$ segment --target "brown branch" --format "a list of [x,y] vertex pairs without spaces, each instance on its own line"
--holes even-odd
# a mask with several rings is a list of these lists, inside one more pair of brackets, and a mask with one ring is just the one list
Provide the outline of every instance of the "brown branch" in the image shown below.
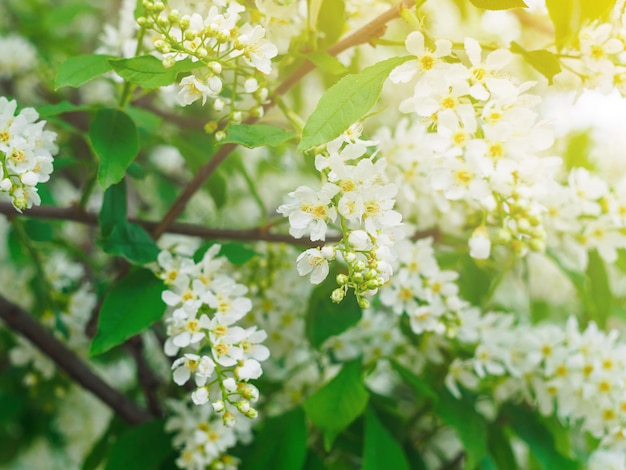
[[134,425],[151,420],[152,416],[146,411],[138,406],[127,397],[107,384],[89,368],[87,364],[56,338],[30,315],[18,306],[0,296],[0,316],[11,329],[24,336],[43,353],[53,361],[81,386],[92,393],[113,410],[119,416],[128,423]]
[[[311,247],[322,246],[324,242],[312,242],[306,239],[297,239],[289,235],[270,233],[265,228],[238,229],[220,229],[208,228],[201,225],[182,223],[176,223],[168,227],[166,232],[198,237],[209,240],[263,241],[284,243],[294,245]],[[10,203],[0,202],[0,213],[12,217],[27,217],[44,219],[70,221],[90,225],[98,225],[98,214],[86,212],[77,207],[62,208],[51,206],[34,206],[21,214],[16,211]],[[148,231],[152,231],[158,226],[160,222],[142,220],[137,218],[129,218],[129,222],[138,224]],[[328,238],[327,242],[337,241],[337,238]]]
[[[340,241],[339,237],[333,236],[327,237],[325,241],[311,241],[307,239],[297,239],[289,235],[283,234],[269,233],[265,228],[235,229],[222,229],[208,228],[201,225],[182,223],[172,224],[166,232],[198,237],[208,240],[263,241],[288,244],[306,247],[320,247],[325,244]],[[69,221],[90,225],[98,225],[98,214],[86,212],[77,207],[62,208],[51,206],[35,206],[21,214],[16,212],[10,203],[0,202],[0,213],[12,217],[26,217],[42,219]],[[441,234],[438,229],[428,229],[413,233],[411,239],[416,240],[428,237],[439,238]],[[148,231],[155,229],[159,223],[136,218],[128,218],[129,222],[138,224]]]
[[[234,144],[227,144],[222,146],[212,158],[205,165],[200,168],[192,180],[178,197],[161,221],[151,233],[154,238],[159,238],[182,213],[192,196],[203,184],[226,158],[238,147]],[[354,46],[368,42],[372,38],[380,35],[388,22],[400,16],[402,10],[414,4],[414,0],[403,0],[338,43],[328,49],[328,53],[334,56]],[[281,83],[274,93],[277,97],[284,94],[305,76],[316,68],[310,61],[306,61]],[[265,111],[275,106],[275,101],[271,101],[264,106]],[[253,124],[259,120],[255,117],[250,117],[244,123]]]
[[140,384],[147,402],[148,408],[153,416],[163,416],[163,411],[157,395],[157,390],[161,382],[145,359],[144,354],[144,345],[141,336],[137,335],[128,340],[125,345],[133,358],[137,366],[138,378]]

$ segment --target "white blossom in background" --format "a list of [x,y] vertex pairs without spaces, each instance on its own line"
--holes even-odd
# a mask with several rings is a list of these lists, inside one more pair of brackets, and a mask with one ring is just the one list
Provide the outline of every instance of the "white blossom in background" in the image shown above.
[[210,405],[195,406],[183,401],[170,400],[168,403],[171,413],[165,425],[165,430],[174,433],[172,444],[181,451],[176,463],[179,468],[191,470],[198,470],[208,468],[219,468],[225,470],[234,470],[238,468],[239,460],[226,452],[240,442],[247,443],[252,439],[251,428],[251,420],[238,420],[234,426],[228,428],[221,418]]
[[0,97],[0,196],[8,197],[15,208],[20,212],[40,203],[36,185],[41,182],[47,182],[53,170],[53,155],[57,153],[58,148],[54,142],[57,133],[43,129],[46,121],[38,121],[39,115],[33,108],[24,108],[16,114],[17,104],[14,100],[9,101],[4,97]]
[[398,254],[393,278],[381,289],[380,298],[383,305],[389,308],[397,315],[407,314],[411,329],[417,335],[427,332],[443,334],[450,328],[454,331],[468,304],[458,296],[458,287],[456,283],[458,275],[455,271],[440,269],[436,259],[432,238],[425,238],[413,243],[407,240],[400,241],[395,248]]
[[105,24],[102,32],[99,38],[100,45],[95,52],[99,54],[104,54],[119,55],[127,58],[134,57],[137,46],[137,31],[138,29],[134,14],[137,4],[136,0],[123,0],[120,4],[118,22],[116,26],[109,23]]
[[3,52],[0,57],[0,80],[12,78],[30,71],[37,65],[37,51],[27,40],[20,36],[16,35],[9,35],[7,36],[0,36],[0,48]]
[[[498,401],[513,400],[530,401],[542,415],[556,414],[560,419],[580,423],[583,430],[608,443],[618,434],[623,434],[626,426],[623,410],[626,405],[626,344],[618,341],[619,335],[615,329],[605,334],[592,321],[582,332],[575,318],[570,317],[565,328],[554,325],[529,325],[516,321],[512,314],[490,313],[486,315],[465,316],[465,320],[458,332],[459,341],[476,346],[474,357],[464,361],[457,361],[446,381],[452,393],[458,394],[458,386],[453,384],[460,381],[463,386],[481,391],[483,386],[489,388]],[[476,377],[468,378],[468,372]]]

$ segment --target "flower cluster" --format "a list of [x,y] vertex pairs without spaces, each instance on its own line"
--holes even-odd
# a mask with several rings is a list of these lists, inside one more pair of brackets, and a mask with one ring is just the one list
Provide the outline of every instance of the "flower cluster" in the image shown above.
[[248,289],[221,272],[226,259],[217,256],[221,245],[213,245],[208,249],[199,263],[194,263],[192,259],[174,256],[168,251],[161,252],[158,259],[161,270],[159,275],[169,287],[162,294],[163,301],[174,309],[167,321],[168,338],[164,346],[167,356],[178,356],[172,365],[174,382],[182,386],[192,378],[196,386],[191,396],[194,403],[201,405],[211,402],[215,412],[221,414],[225,426],[233,426],[236,421],[235,415],[239,413],[249,418],[255,418],[258,412],[250,405],[258,400],[259,393],[256,387],[247,381],[261,377],[263,371],[260,363],[269,357],[269,350],[260,343],[267,337],[266,332],[255,327],[245,328],[235,325],[252,309],[252,303],[245,295]]
[[546,224],[549,233],[548,244],[562,254],[561,259],[569,260],[572,267],[584,270],[587,264],[588,251],[595,249],[607,263],[614,263],[617,259],[617,250],[626,247],[626,179],[622,179],[615,187],[610,187],[607,182],[583,168],[574,168],[569,172],[567,184],[561,185],[555,183],[550,187],[543,203],[547,209]]
[[[511,60],[511,52],[503,49],[494,50],[484,58],[481,47],[475,39],[465,38],[464,51],[468,64],[459,62],[452,53],[452,42],[437,39],[434,51],[426,48],[423,33],[415,31],[409,34],[406,41],[407,50],[415,57],[397,68],[390,74],[390,80],[396,83],[415,82],[413,95],[400,102],[400,111],[414,115],[419,120],[414,126],[423,129],[417,133],[424,138],[412,160],[402,162],[410,172],[424,171],[431,189],[441,194],[448,203],[466,204],[477,213],[479,224],[470,241],[470,252],[476,258],[490,257],[492,239],[511,247],[516,254],[522,255],[530,249],[540,251],[545,248],[545,231],[542,226],[543,208],[537,199],[545,192],[546,183],[553,179],[561,159],[540,157],[539,153],[552,145],[552,134],[537,120],[535,109],[540,99],[525,92],[535,84],[531,82],[519,83],[503,70]],[[422,169],[414,163],[416,158],[433,160]],[[404,184],[415,184],[408,178]]]
[[39,115],[33,108],[24,108],[16,116],[17,103],[13,100],[9,101],[4,97],[0,97],[0,194],[8,195],[14,207],[19,211],[29,208],[40,203],[40,199],[36,187],[38,183],[48,181],[52,170],[53,155],[59,150],[54,143],[57,135],[53,132],[44,130],[45,121],[38,121]]
[[[146,15],[137,19],[141,27],[155,31],[159,37],[154,44],[157,51],[163,55],[163,65],[170,68],[178,61],[188,59],[198,63],[198,67],[180,81],[179,102],[183,107],[201,99],[203,106],[210,98],[214,111],[224,113],[229,122],[241,122],[244,112],[259,116],[263,114],[263,104],[269,92],[264,85],[264,77],[271,73],[271,61],[278,53],[277,47],[265,39],[265,31],[263,27],[245,21],[243,15],[247,10],[234,0],[214,2],[205,16],[199,14],[183,15],[177,10],[166,10],[164,3],[145,0],[144,5]],[[218,127],[214,121],[207,129],[213,131]]]
[[247,420],[238,421],[234,427],[226,427],[220,418],[216,418],[214,410],[208,404],[197,407],[190,407],[187,403],[171,400],[169,404],[171,414],[166,423],[165,429],[169,432],[174,432],[173,445],[181,449],[181,456],[175,461],[179,468],[191,470],[217,469],[222,470],[234,470],[238,468],[239,460],[227,454],[227,450],[235,446],[237,442],[248,442],[252,439],[251,430],[251,422]]
[[397,252],[402,254],[399,265],[391,281],[381,289],[380,298],[382,304],[390,308],[396,315],[406,314],[409,318],[411,330],[416,334],[421,334],[425,332],[434,332],[440,334],[455,330],[463,311],[469,305],[458,296],[459,289],[457,284],[458,272],[450,270],[442,270],[436,260],[431,237],[414,243],[404,240],[398,243],[396,247]]
[[577,39],[561,59],[568,68],[555,78],[562,83],[568,83],[572,85],[581,85],[587,88],[596,89],[604,93],[617,89],[622,95],[626,95],[626,14],[622,14],[619,6],[612,15],[615,20],[608,22],[595,22],[585,25],[580,31]]
[[458,396],[460,392],[458,383],[469,388],[489,387],[497,400],[522,399],[533,403],[544,416],[556,412],[560,418],[581,423],[582,429],[599,438],[607,445],[626,437],[626,421],[623,416],[626,405],[626,345],[618,342],[618,332],[614,330],[608,333],[602,331],[592,322],[581,332],[575,318],[570,317],[565,328],[554,325],[533,326],[515,323],[515,317],[507,314],[491,313],[482,316],[477,312],[466,314],[464,324],[458,331],[458,341],[476,346],[474,356],[467,360],[457,358],[452,362],[446,382],[451,392]]
[[37,53],[34,47],[21,36],[13,35],[0,37],[0,47],[4,52],[0,58],[0,80],[14,77],[29,71],[33,69],[36,64],[37,58]]
[[302,185],[289,194],[289,201],[279,207],[278,212],[289,218],[290,234],[299,239],[307,233],[312,241],[325,240],[330,223],[342,233],[342,239],[337,243],[307,250],[297,258],[297,267],[300,275],[310,275],[311,283],[318,284],[329,275],[329,262],[335,260],[339,254],[348,265],[348,273],[336,276],[340,287],[331,294],[334,301],[339,302],[344,298],[349,288],[353,288],[361,307],[367,307],[369,303],[365,297],[374,295],[389,279],[392,273],[393,252],[392,247],[397,238],[402,216],[393,209],[398,186],[388,182],[385,172],[386,159],[367,154],[367,146],[376,144],[372,141],[364,141],[347,133],[326,146],[326,153],[316,155],[315,166],[328,180],[318,190]]

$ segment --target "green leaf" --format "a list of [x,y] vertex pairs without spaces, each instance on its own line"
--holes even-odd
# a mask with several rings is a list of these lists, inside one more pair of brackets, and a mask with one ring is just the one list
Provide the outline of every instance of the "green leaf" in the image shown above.
[[489,424],[488,429],[488,451],[496,465],[496,469],[517,470],[518,466],[512,449],[510,441],[506,434],[500,425],[496,423]]
[[521,55],[530,65],[547,78],[550,85],[554,76],[561,72],[561,65],[558,57],[554,54],[546,50],[539,50],[527,51],[515,42],[512,42],[510,48],[511,52]]
[[121,224],[116,224],[111,232],[107,237],[100,240],[99,244],[106,253],[123,257],[134,264],[143,265],[155,261],[160,251],[152,237],[140,226],[136,224],[126,222]]
[[161,117],[151,112],[141,108],[133,107],[129,105],[125,107],[125,111],[137,125],[137,127],[151,134],[157,134],[161,127],[163,120]]
[[591,250],[588,255],[588,265],[586,273],[590,282],[588,294],[595,307],[594,312],[590,312],[592,315],[591,319],[595,321],[600,328],[604,328],[611,313],[613,301],[613,297],[604,260],[600,256],[596,250]]
[[157,88],[169,85],[176,82],[178,74],[191,71],[199,68],[204,65],[200,62],[192,62],[189,58],[178,62],[170,68],[165,68],[160,60],[153,56],[141,56],[128,59],[110,59],[109,61],[114,71],[125,80],[132,83],[148,89]]
[[435,403],[438,401],[438,395],[432,388],[427,381],[423,380],[411,371],[392,359],[391,362],[392,367],[400,376],[407,385],[409,385],[419,399]]
[[522,0],[469,0],[473,5],[479,8],[490,10],[502,10],[514,8],[526,8],[529,6]]
[[308,14],[308,29],[313,32],[317,30],[317,27],[319,15],[322,5],[323,0],[307,0]]
[[372,409],[368,407],[365,416],[365,434],[363,450],[363,459],[362,470],[377,470],[387,468],[398,470],[409,470],[409,466],[405,455],[401,447],[398,443],[381,423]]
[[170,436],[164,432],[164,420],[157,420],[136,426],[122,433],[115,442],[112,447],[105,470],[131,469],[136,470],[158,470],[173,452]]
[[322,51],[314,51],[306,54],[304,57],[313,63],[318,68],[333,75],[344,75],[348,73],[348,68],[334,56]]
[[297,136],[295,132],[287,131],[276,126],[258,124],[252,125],[240,124],[238,125],[232,125],[227,128],[227,135],[220,143],[233,143],[242,145],[248,148],[253,148],[263,146],[276,147]]
[[320,34],[317,40],[317,47],[321,50],[325,50],[336,42],[343,34],[347,17],[345,5],[345,0],[322,0],[320,7],[320,14],[317,15],[315,31]]
[[363,413],[368,401],[368,393],[363,384],[360,359],[345,364],[340,372],[332,380],[303,402],[303,407],[307,416],[315,426],[323,431],[326,451],[330,450],[337,435],[350,425],[355,419]]
[[105,238],[109,236],[116,225],[125,224],[127,217],[127,203],[126,182],[123,180],[118,183],[111,186],[105,191],[101,208],[98,218],[101,236]]
[[190,169],[194,173],[211,158],[214,152],[214,141],[210,136],[203,132],[191,131],[182,131],[172,138],[172,145],[178,148],[188,165]]
[[604,261],[594,249],[588,253],[588,265],[585,273],[573,271],[564,266],[554,252],[547,250],[546,253],[570,280],[575,288],[583,306],[583,310],[589,318],[595,321],[600,327],[604,327],[613,307],[613,297]]
[[110,422],[108,427],[99,439],[95,442],[87,455],[86,455],[82,465],[81,470],[94,470],[101,468],[101,464],[108,455],[118,435],[128,427],[120,418],[114,415]]
[[38,242],[47,242],[52,240],[54,235],[53,230],[49,222],[45,222],[41,220],[33,219],[25,219],[23,225],[24,229],[29,239]]
[[264,470],[268,469],[277,470],[298,470],[303,468],[307,453],[307,430],[304,412],[298,407],[282,415],[267,418],[255,435],[254,443],[247,451],[242,466],[242,470]]
[[93,79],[112,70],[109,60],[114,56],[93,54],[89,54],[71,57],[59,65],[55,82],[55,90],[65,86],[75,87],[79,87]]
[[222,171],[218,170],[212,174],[205,185],[215,203],[217,209],[222,208],[226,203],[228,195],[227,184],[226,178],[224,176]]
[[555,27],[555,43],[559,48],[576,38],[582,25],[586,22],[605,19],[609,14],[612,8],[615,4],[617,0],[599,0],[595,1],[585,0],[546,0],[546,5],[550,17]]
[[[220,243],[221,247],[219,254],[226,257],[233,265],[242,265],[246,263],[256,255],[257,253],[246,244],[234,242],[229,242],[225,243]],[[196,263],[200,262],[205,253],[210,247],[219,242],[207,242],[198,249],[194,255],[194,260]]]
[[161,298],[161,294],[164,289],[163,283],[150,271],[145,269],[137,269],[132,271],[117,282],[104,299],[98,320],[98,331],[92,342],[90,350],[91,355],[100,354],[122,343],[132,336],[141,332],[163,316],[166,307]]
[[302,151],[312,147],[329,141],[337,137],[354,123],[364,116],[374,105],[380,95],[383,84],[392,70],[411,58],[410,56],[390,58],[367,68],[356,74],[347,75],[325,92],[318,103],[316,108],[308,119],[304,128],[302,139],[298,147],[298,151]]
[[443,390],[439,395],[439,400],[435,407],[436,412],[443,422],[452,427],[456,432],[462,444],[467,456],[465,468],[470,469],[474,468],[483,458],[487,453],[487,424],[485,419],[475,411],[473,402],[468,398],[457,399],[450,394],[447,390]]
[[331,293],[337,286],[334,273],[331,272],[327,279],[318,286],[313,289],[309,298],[305,320],[305,327],[307,337],[312,346],[319,349],[326,340],[331,337],[340,334],[355,324],[361,319],[362,311],[351,289],[341,303],[334,303],[330,298]]
[[103,109],[98,111],[90,126],[89,133],[90,141],[99,160],[98,183],[104,189],[120,181],[124,176],[128,167],[138,153],[139,146],[137,129],[132,119],[123,111],[115,109]]
[[562,455],[556,450],[555,445],[554,437],[533,412],[522,407],[508,405],[503,409],[508,421],[515,432],[529,447],[530,452],[538,461],[542,466],[544,470],[578,470],[578,465],[574,461]]
[[[39,106],[38,105],[36,109],[41,119],[47,118],[61,114],[71,112],[82,111],[91,109],[90,106],[80,105],[75,105],[72,103],[67,101],[63,101],[55,104],[47,104]],[[55,160],[55,169],[56,167],[56,158]]]
[[589,157],[591,153],[593,142],[591,135],[591,129],[572,131],[567,137],[567,147],[564,153],[563,158],[567,170],[577,167],[581,167],[593,171],[595,168],[594,164],[590,161]]

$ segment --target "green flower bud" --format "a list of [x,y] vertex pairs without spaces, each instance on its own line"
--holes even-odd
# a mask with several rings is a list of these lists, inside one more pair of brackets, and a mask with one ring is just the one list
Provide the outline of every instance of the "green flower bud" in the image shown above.
[[335,303],[339,303],[343,300],[345,295],[344,290],[345,289],[340,288],[336,288],[331,294],[331,301]]

